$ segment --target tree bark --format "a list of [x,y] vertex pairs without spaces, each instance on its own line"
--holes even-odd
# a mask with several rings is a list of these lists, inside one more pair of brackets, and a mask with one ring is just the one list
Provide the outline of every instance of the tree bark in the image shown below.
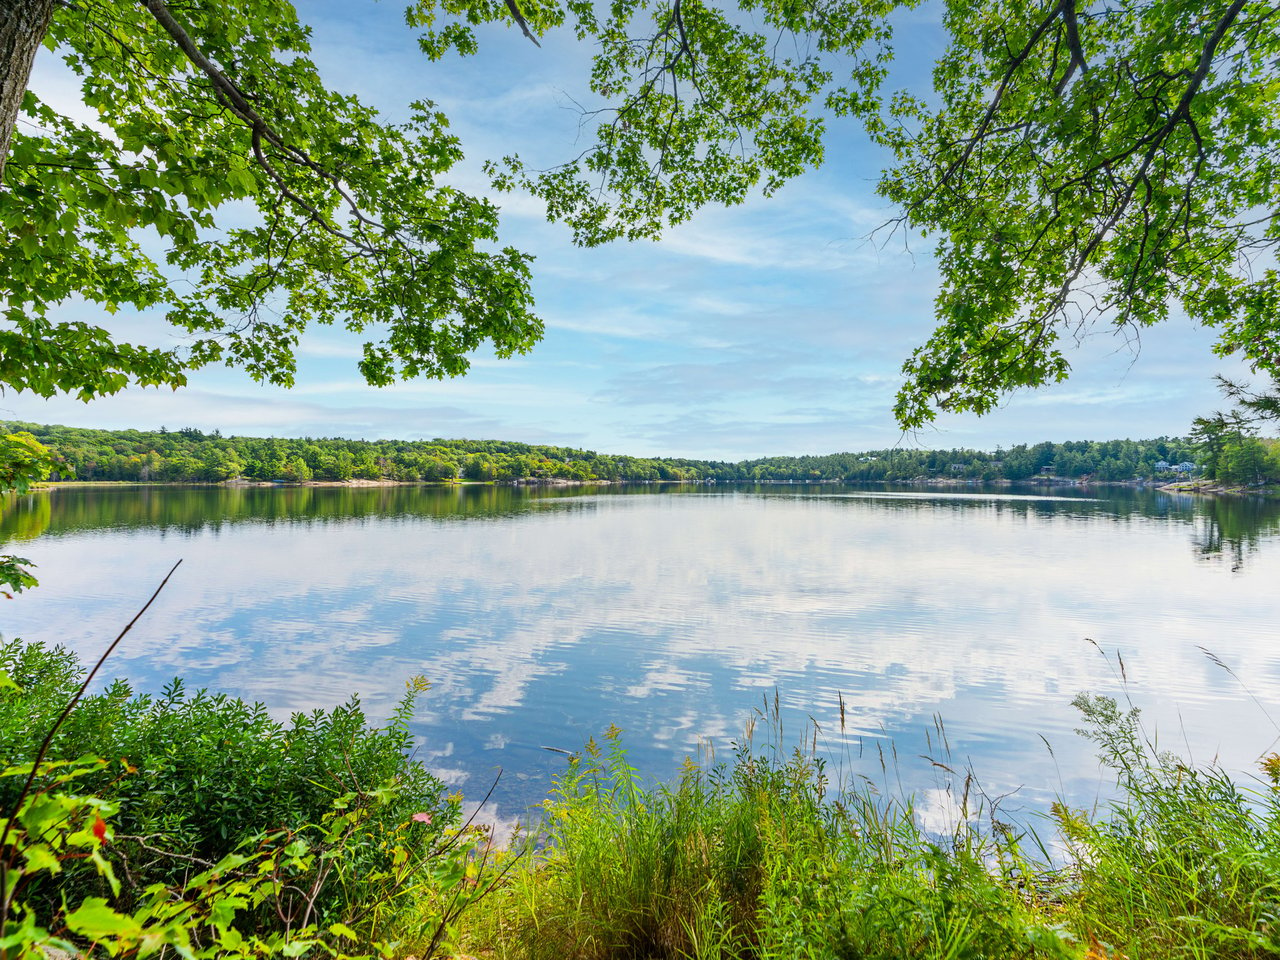
[[3,175],[19,110],[28,85],[35,56],[47,32],[56,0],[0,0],[0,190],[3,190]]

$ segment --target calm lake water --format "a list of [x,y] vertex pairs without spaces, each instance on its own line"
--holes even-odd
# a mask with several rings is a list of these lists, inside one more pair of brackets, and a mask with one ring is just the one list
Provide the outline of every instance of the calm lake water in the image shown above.
[[385,717],[415,673],[433,681],[414,724],[421,759],[469,796],[483,796],[499,767],[505,772],[488,815],[514,817],[543,796],[565,758],[545,747],[573,750],[615,722],[641,771],[662,778],[709,744],[724,758],[754,710],[778,697],[788,741],[817,738],[839,772],[916,796],[925,824],[946,821],[952,776],[930,760],[973,771],[1012,817],[1044,809],[1056,794],[1085,805],[1109,788],[1069,702],[1081,690],[1121,695],[1120,658],[1131,697],[1163,745],[1244,773],[1279,737],[1280,659],[1280,504],[1141,492],[814,487],[664,488],[67,488],[20,498],[0,518],[0,543],[38,562],[41,588],[0,604],[0,635],[69,645],[92,660],[181,557],[180,570],[108,667],[141,690],[157,691],[172,677],[261,701],[277,714],[332,706],[357,691],[372,717]]

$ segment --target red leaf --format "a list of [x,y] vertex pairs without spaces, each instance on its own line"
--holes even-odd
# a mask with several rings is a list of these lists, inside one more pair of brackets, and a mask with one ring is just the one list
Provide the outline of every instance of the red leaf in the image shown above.
[[92,829],[94,835],[100,843],[107,843],[106,832],[106,824],[100,815],[95,814],[95,820]]

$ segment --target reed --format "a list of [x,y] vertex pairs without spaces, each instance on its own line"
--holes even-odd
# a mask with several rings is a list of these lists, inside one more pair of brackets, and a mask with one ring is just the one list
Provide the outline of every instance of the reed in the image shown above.
[[1096,818],[1057,804],[1054,812],[1078,879],[1073,896],[1065,902],[1070,924],[1088,939],[1117,944],[1132,957],[1248,958],[1280,955],[1280,757],[1273,753],[1261,761],[1262,776],[1241,783],[1216,766],[1192,766],[1176,754],[1161,751],[1142,731],[1136,710],[1122,711],[1112,698],[1080,696],[1075,701],[1088,723],[1084,733],[1099,744],[1103,761],[1117,773],[1122,797]]
[[1280,756],[1267,759],[1256,789],[1242,786],[1217,768],[1196,768],[1156,749],[1142,735],[1136,711],[1123,711],[1108,697],[1081,697],[1076,702],[1105,763],[1118,774],[1118,799],[1092,814],[1057,804],[1041,829],[1013,828],[995,817],[969,776],[958,802],[965,812],[945,836],[925,831],[910,800],[875,790],[869,783],[832,782],[820,753],[816,722],[791,751],[784,750],[778,705],[760,713],[771,735],[760,745],[750,727],[727,763],[687,763],[669,784],[644,784],[628,762],[619,731],[612,727],[570,764],[547,801],[539,843],[492,896],[464,918],[461,942],[476,956],[526,960],[674,960],[818,958],[948,958],[1259,958],[1280,954]]

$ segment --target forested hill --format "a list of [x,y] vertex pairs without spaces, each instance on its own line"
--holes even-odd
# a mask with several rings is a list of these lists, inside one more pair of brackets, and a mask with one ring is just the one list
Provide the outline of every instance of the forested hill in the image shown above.
[[611,455],[570,448],[495,441],[451,440],[412,441],[233,437],[196,430],[112,431],[0,421],[2,433],[26,431],[51,448],[69,465],[77,479],[158,482],[219,482],[234,478],[279,481],[385,479],[408,481],[548,479],[634,481],[658,480],[773,481],[867,481],[933,478],[1021,480],[1043,475],[1111,481],[1172,475],[1176,466],[1197,463],[1196,446],[1181,438],[1028,444],[987,452],[963,449],[923,450],[910,447],[819,456],[777,457],[736,463]]

